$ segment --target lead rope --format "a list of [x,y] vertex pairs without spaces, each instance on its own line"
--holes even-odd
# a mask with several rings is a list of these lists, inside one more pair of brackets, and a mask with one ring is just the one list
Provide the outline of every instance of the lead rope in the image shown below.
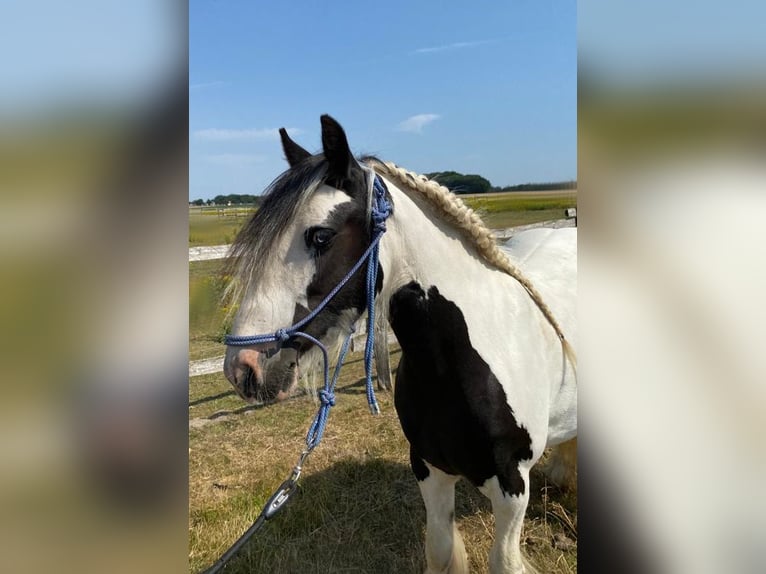
[[270,334],[247,336],[225,335],[225,344],[233,346],[248,346],[273,342],[280,348],[286,343],[298,338],[303,338],[311,342],[321,350],[323,357],[324,386],[317,394],[321,404],[306,436],[306,445],[290,475],[270,497],[257,518],[247,531],[210,567],[201,574],[214,574],[222,570],[228,562],[257,531],[284,506],[296,489],[303,465],[310,454],[321,442],[328,420],[330,408],[335,405],[334,391],[355,330],[353,324],[342,345],[332,378],[329,373],[329,358],[327,349],[322,342],[300,329],[317,316],[361,267],[367,260],[366,287],[368,320],[364,359],[367,397],[371,412],[375,415],[380,413],[372,382],[372,359],[374,355],[374,335],[376,286],[379,261],[379,243],[386,230],[385,221],[391,215],[392,207],[386,196],[387,190],[381,179],[375,174],[373,182],[373,199],[371,207],[372,237],[371,243],[357,262],[332,291],[320,302],[318,306],[298,323]]
[[[365,368],[367,398],[372,414],[379,414],[380,410],[375,395],[372,379],[372,364],[374,355],[375,323],[375,301],[379,261],[379,241],[373,243],[373,250],[368,261],[366,291],[367,295],[367,310],[368,314],[367,331],[364,360]],[[386,230],[385,222],[391,212],[391,206],[386,197],[386,188],[379,177],[375,176],[373,186],[374,199],[371,211],[371,217],[373,225],[373,233],[378,237],[382,237]]]
[[335,399],[334,390],[355,330],[352,326],[342,346],[332,379],[329,378],[328,357],[326,347],[309,335],[300,332],[295,335],[304,337],[318,345],[322,350],[325,362],[325,385],[318,393],[320,406],[306,436],[306,446],[300,455],[296,464],[288,477],[269,498],[255,521],[248,529],[212,566],[205,570],[202,574],[214,574],[222,570],[248,540],[261,528],[264,523],[275,515],[286,503],[297,488],[297,482],[300,477],[304,463],[310,454],[321,442],[327,422],[330,408],[335,405]]

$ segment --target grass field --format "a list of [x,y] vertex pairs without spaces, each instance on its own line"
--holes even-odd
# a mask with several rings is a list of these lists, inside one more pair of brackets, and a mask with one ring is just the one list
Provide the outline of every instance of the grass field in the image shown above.
[[209,245],[219,245],[231,243],[239,230],[246,221],[248,217],[239,212],[235,215],[228,216],[224,215],[220,215],[216,212],[202,212],[196,211],[190,211],[189,220],[189,247]]
[[[418,573],[424,571],[425,510],[409,464],[409,450],[396,416],[391,393],[378,392],[382,415],[369,416],[363,384],[363,369],[360,354],[352,354],[336,389],[337,404],[332,410],[324,440],[309,459],[297,493],[283,511],[263,528],[230,564],[226,573]],[[191,378],[189,394],[189,490],[190,570],[197,573],[209,565],[250,526],[272,491],[286,478],[303,446],[304,435],[317,409],[312,396],[302,395],[280,404],[258,407],[245,405],[234,393],[222,373]],[[577,525],[576,494],[549,486],[540,472],[532,472],[531,500],[522,536],[524,551],[544,573],[569,573],[577,571]],[[224,284],[218,276],[221,261],[190,262],[190,360],[222,355],[223,311],[218,302]],[[492,227],[502,227],[562,217],[564,208],[577,203],[574,193],[468,198],[468,202],[482,211]],[[487,500],[471,485],[461,481],[456,494],[456,520],[465,541],[472,572],[487,572],[494,520]],[[223,244],[242,222],[201,214],[202,221],[190,221],[190,235],[209,244]],[[392,349],[392,369],[399,363],[400,351]]]
[[220,274],[223,261],[219,260],[189,262],[189,300],[190,304],[189,327],[189,360],[198,360],[215,356],[223,353],[222,339],[226,311],[219,302],[223,293],[224,284]]
[[[324,440],[308,460],[298,492],[280,514],[266,524],[226,569],[232,574],[259,572],[290,573],[418,573],[424,571],[424,542],[425,512],[417,485],[408,465],[408,446],[400,428],[390,393],[378,392],[382,415],[369,416],[364,389],[361,355],[352,355],[337,389],[337,405],[332,410]],[[310,396],[301,396],[283,403],[260,408],[244,405],[220,374],[193,378],[190,389],[190,562],[193,573],[206,568],[248,528],[275,487],[285,479],[303,445],[304,435],[317,407]],[[576,573],[576,496],[548,485],[541,473],[533,472],[531,500],[522,537],[525,552],[545,573]],[[467,547],[472,572],[487,572],[494,521],[488,501],[471,485],[461,480],[456,495],[456,519]],[[396,366],[400,353],[393,352],[392,361]]]
[[[497,229],[562,218],[564,209],[576,206],[576,192],[567,190],[548,192],[518,192],[462,196],[465,202],[480,213],[489,227]],[[221,213],[231,213],[237,215],[221,215],[215,210],[206,211],[190,210],[189,246],[229,244],[247,219],[245,210],[228,209],[224,208]]]

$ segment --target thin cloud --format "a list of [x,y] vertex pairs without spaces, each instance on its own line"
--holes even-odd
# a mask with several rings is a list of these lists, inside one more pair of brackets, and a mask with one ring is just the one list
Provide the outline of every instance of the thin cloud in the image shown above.
[[436,46],[428,47],[417,49],[412,52],[414,54],[420,54],[441,52],[451,50],[455,50],[493,43],[497,42],[497,39],[489,39],[485,40],[482,40],[466,42],[458,42]]
[[[209,141],[233,141],[256,140],[277,140],[279,136],[278,128],[248,129],[228,129],[210,128],[195,131],[194,135],[197,139]],[[292,134],[301,134],[302,130],[295,128],[286,128]]]
[[222,81],[213,81],[209,82],[190,84],[189,89],[192,90],[196,90],[213,87],[221,86],[226,83]]
[[412,133],[422,133],[423,128],[441,117],[439,114],[418,114],[408,118],[397,125],[397,130]]

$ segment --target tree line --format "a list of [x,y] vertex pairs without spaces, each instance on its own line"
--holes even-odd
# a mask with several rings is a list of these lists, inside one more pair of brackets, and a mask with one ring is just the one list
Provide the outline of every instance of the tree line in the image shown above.
[[232,194],[222,195],[218,194],[212,199],[205,200],[201,199],[197,199],[190,202],[191,205],[200,206],[209,206],[216,205],[220,206],[235,205],[253,205],[258,206],[262,200],[262,196],[249,194]]
[[472,174],[463,174],[453,171],[435,172],[424,174],[429,178],[438,182],[457,194],[471,194],[520,191],[543,191],[564,189],[573,190],[577,188],[577,182],[572,180],[553,182],[529,183],[500,187],[492,185],[490,181],[480,175]]
[[[573,190],[577,188],[577,182],[573,180],[553,182],[529,183],[501,187],[493,186],[490,181],[480,175],[472,174],[463,174],[453,171],[446,171],[442,172],[434,172],[425,174],[427,178],[432,179],[445,186],[455,194],[475,194],[495,192],[531,191],[566,190]],[[206,205],[260,205],[261,196],[248,194],[229,194],[227,195],[218,195],[211,199],[205,200],[199,199],[189,202],[193,205],[201,206]]]
[[537,183],[528,183],[510,186],[506,186],[501,188],[494,188],[495,191],[505,192],[522,191],[539,191],[562,190],[573,190],[577,189],[577,181],[573,180],[566,181]]

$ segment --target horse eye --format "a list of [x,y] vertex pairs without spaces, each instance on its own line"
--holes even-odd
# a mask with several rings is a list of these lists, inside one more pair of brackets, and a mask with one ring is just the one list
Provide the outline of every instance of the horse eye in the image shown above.
[[335,231],[328,228],[315,227],[307,230],[306,235],[306,240],[307,246],[316,248],[317,249],[322,249],[328,246],[335,235]]

